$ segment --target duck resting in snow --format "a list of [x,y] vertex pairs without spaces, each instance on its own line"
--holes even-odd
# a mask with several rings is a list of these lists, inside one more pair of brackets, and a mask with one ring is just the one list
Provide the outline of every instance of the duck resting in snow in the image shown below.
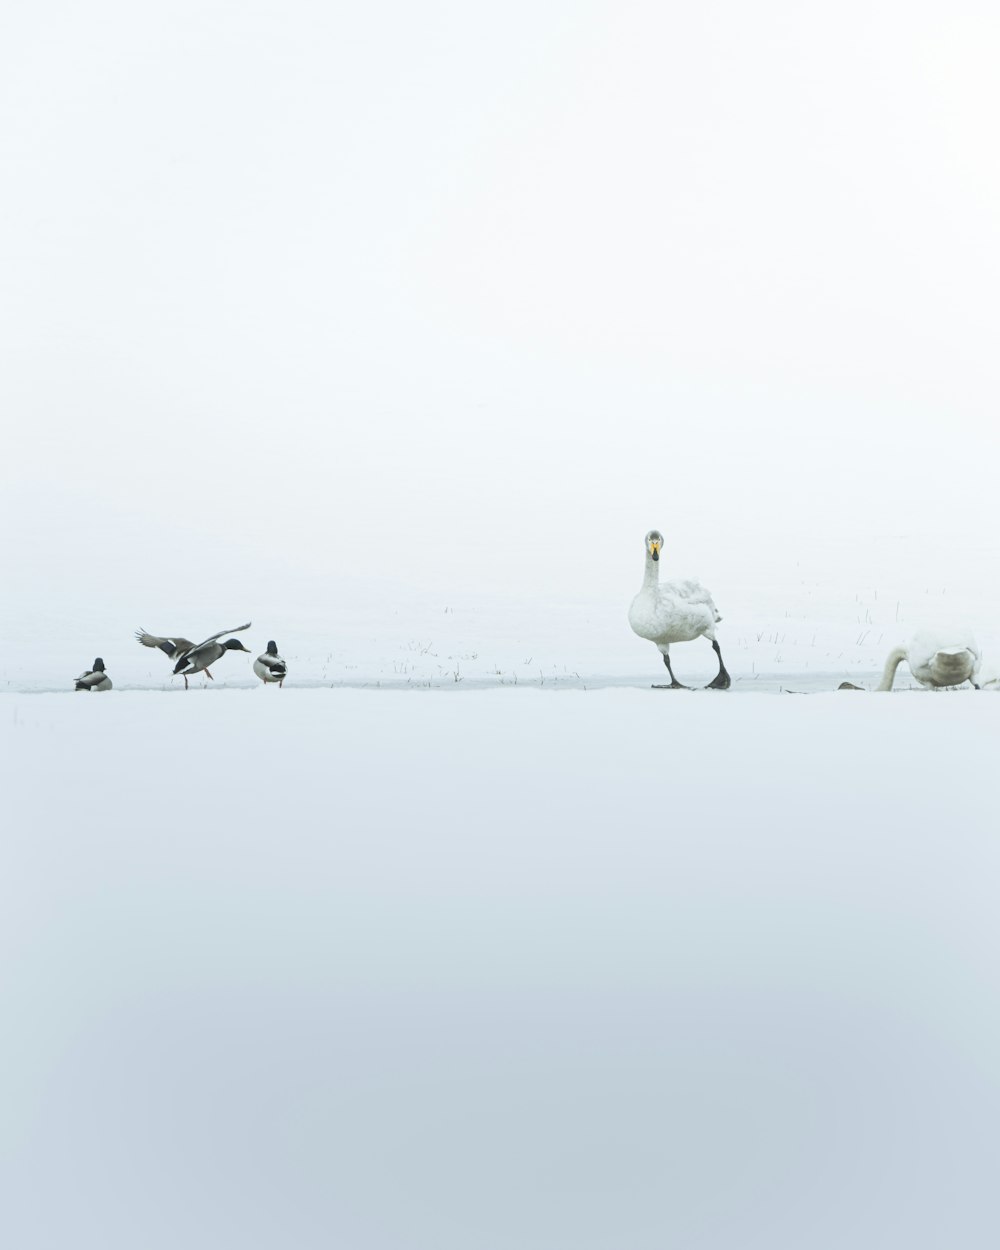
[[[981,653],[973,635],[966,629],[959,628],[946,631],[926,630],[916,632],[906,645],[894,648],[887,658],[880,684],[875,688],[879,693],[892,690],[897,668],[905,659],[913,676],[921,685],[931,688],[955,687],[968,681],[978,690],[977,678],[981,660]],[[851,683],[845,681],[838,689],[861,689]]]
[[237,639],[229,638],[223,645],[216,641],[225,635],[243,631],[251,627],[250,621],[242,626],[221,631],[196,646],[186,639],[176,636],[166,637],[154,636],[141,629],[136,632],[136,638],[144,646],[160,648],[175,662],[173,673],[184,677],[186,690],[188,686],[188,677],[198,672],[204,672],[209,679],[213,679],[207,667],[218,660],[228,650],[239,650],[249,653],[248,649]]
[[94,659],[93,668],[82,673],[75,681],[75,691],[106,691],[112,689],[112,681],[105,671],[105,666],[102,658],[98,657]]
[[670,645],[703,637],[709,640],[718,658],[719,672],[706,689],[728,689],[732,681],[724,665],[719,644],[715,634],[715,626],[722,619],[709,592],[697,580],[681,579],[659,583],[659,559],[664,540],[658,531],[652,530],[645,537],[645,569],[642,587],[630,606],[628,617],[631,628],[639,637],[649,640],[659,649],[671,680],[669,685],[653,685],[658,689],[687,688],[678,682],[671,667]]
[[266,684],[276,682],[281,689],[287,672],[286,663],[278,653],[276,644],[273,640],[268,642],[266,651],[257,657],[253,665],[254,673]]

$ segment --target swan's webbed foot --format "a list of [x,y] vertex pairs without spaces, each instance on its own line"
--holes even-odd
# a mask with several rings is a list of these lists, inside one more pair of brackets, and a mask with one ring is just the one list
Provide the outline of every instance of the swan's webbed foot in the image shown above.
[[712,644],[713,649],[716,653],[719,663],[719,671],[715,678],[704,688],[709,689],[729,689],[731,685],[731,679],[724,665],[721,654],[721,650],[717,641],[713,639]]
[[670,684],[653,684],[651,688],[656,689],[690,689],[678,682],[673,672],[669,657],[666,653],[663,653],[663,660],[671,679]]

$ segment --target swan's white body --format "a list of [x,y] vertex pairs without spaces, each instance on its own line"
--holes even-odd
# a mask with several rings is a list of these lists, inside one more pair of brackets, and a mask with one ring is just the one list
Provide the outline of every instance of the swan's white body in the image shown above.
[[640,637],[650,641],[666,654],[673,643],[691,641],[703,636],[711,641],[715,641],[715,626],[721,619],[709,591],[694,579],[677,579],[659,583],[658,565],[647,555],[645,574],[642,587],[630,606],[628,617],[631,628]]
[[975,686],[981,659],[979,647],[970,631],[959,628],[944,632],[928,630],[918,631],[905,646],[894,649],[887,659],[878,691],[888,691],[892,689],[897,668],[905,659],[914,678],[922,685],[933,688],[956,686],[970,680]]

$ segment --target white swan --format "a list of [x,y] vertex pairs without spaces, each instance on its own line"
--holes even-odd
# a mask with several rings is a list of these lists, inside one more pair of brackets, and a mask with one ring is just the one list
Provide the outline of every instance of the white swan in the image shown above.
[[654,688],[685,688],[677,680],[672,670],[669,653],[670,645],[703,637],[710,641],[719,661],[719,672],[707,688],[726,689],[732,684],[723,662],[720,648],[715,636],[715,626],[721,619],[709,592],[696,580],[682,579],[659,583],[658,562],[664,539],[658,531],[652,530],[645,537],[645,569],[642,587],[630,606],[628,617],[631,628],[639,637],[652,641],[660,651],[671,679],[670,686],[654,686]]
[[[875,689],[881,693],[892,690],[897,668],[905,659],[914,678],[923,686],[933,688],[954,687],[969,681],[978,690],[977,677],[981,662],[981,652],[971,632],[962,628],[953,628],[945,632],[937,630],[924,630],[916,632],[906,645],[894,648],[887,658],[880,683]],[[850,683],[844,683],[840,689],[858,689]]]

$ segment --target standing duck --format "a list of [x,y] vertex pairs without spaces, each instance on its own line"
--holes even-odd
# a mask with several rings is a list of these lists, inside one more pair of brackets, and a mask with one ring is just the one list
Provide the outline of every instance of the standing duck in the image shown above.
[[254,673],[266,684],[276,682],[281,689],[287,672],[286,663],[278,653],[276,643],[272,640],[267,643],[266,651],[257,657],[253,665]]
[[75,691],[106,691],[112,689],[112,681],[105,671],[105,666],[102,658],[98,657],[94,660],[92,669],[85,672],[75,679]]
[[681,579],[659,583],[659,559],[664,540],[662,534],[653,529],[645,537],[645,567],[642,587],[630,606],[628,617],[631,628],[640,637],[653,642],[660,652],[671,679],[669,685],[653,685],[658,689],[686,688],[675,678],[670,659],[670,645],[703,637],[709,640],[718,658],[719,668],[717,675],[708,685],[708,689],[728,689],[732,681],[724,665],[719,644],[715,635],[715,626],[722,619],[709,592],[697,580]]

